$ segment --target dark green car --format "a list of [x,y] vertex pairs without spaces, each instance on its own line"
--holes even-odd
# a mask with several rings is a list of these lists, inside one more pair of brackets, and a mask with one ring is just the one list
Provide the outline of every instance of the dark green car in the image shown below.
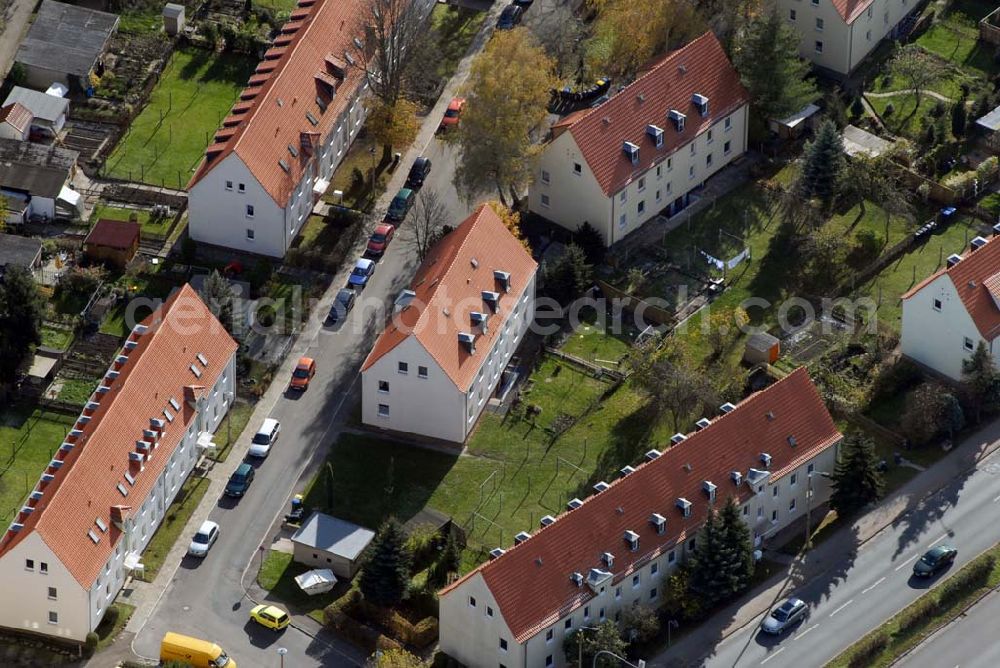
[[233,497],[242,497],[247,491],[254,478],[255,470],[249,463],[243,462],[231,476],[224,490],[225,495]]

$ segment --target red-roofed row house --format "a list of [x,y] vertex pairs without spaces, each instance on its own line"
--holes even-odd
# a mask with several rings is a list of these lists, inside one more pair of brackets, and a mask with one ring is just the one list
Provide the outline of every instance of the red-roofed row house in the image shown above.
[[[648,452],[642,464],[624,467],[616,481],[595,484],[596,493],[585,500],[573,499],[558,517],[544,516],[539,525],[513,537],[514,547],[493,549],[490,560],[440,592],[440,646],[443,652],[469,666],[516,668],[566,665],[562,641],[582,626],[593,626],[605,620],[620,621],[622,610],[638,602],[657,607],[671,571],[694,549],[698,531],[709,509],[732,497],[737,501],[757,543],[805,514],[811,473],[833,471],[842,437],[803,367],[736,405],[724,404],[716,418],[700,422],[696,432],[672,437],[672,446]],[[823,503],[829,496],[830,484],[826,478],[812,475],[813,504]]]
[[[331,177],[358,133],[366,115],[364,99],[368,84],[352,53],[364,42],[365,34],[355,34],[366,5],[364,0],[300,0],[238,99],[221,124],[188,186],[191,237],[197,241],[273,257],[282,257],[300,232],[319,196],[329,187]],[[429,0],[414,0],[422,5],[417,12],[426,17],[434,3]]]
[[903,20],[917,14],[924,4],[915,0],[778,0],[778,11],[801,36],[799,55],[836,74],[846,75],[853,71],[875,48],[884,37],[895,39],[911,22]]
[[0,586],[9,605],[0,606],[0,626],[82,642],[96,628],[130,572],[141,568],[141,553],[160,524],[167,509],[227,411],[234,393],[236,344],[189,285],[183,287],[140,324],[136,325],[62,444],[52,443],[55,453],[0,542]]
[[705,181],[746,151],[749,96],[714,34],[708,32],[653,64],[633,82],[596,107],[568,115],[552,126],[551,137],[539,159],[536,176],[529,192],[529,206],[532,212],[573,231],[587,221],[600,231],[608,247],[660,214],[671,216],[682,210]]
[[362,366],[362,420],[373,427],[463,443],[498,386],[503,387],[504,371],[533,319],[537,263],[489,205],[483,205],[437,244],[415,274],[409,288],[397,302],[397,308]]
[[901,349],[904,354],[917,362],[957,381],[962,380],[962,362],[970,357],[980,343],[984,341],[996,363],[1000,363],[1000,246],[997,235],[991,238],[977,237],[971,240],[969,249],[962,255],[955,254],[948,257],[945,266],[916,285],[902,296],[902,318]]

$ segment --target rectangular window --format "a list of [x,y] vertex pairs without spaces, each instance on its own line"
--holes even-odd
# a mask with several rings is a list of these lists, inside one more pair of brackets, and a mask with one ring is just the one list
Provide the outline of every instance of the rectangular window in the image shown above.
[[744,505],[746,506],[743,506],[742,511],[743,516],[748,516],[748,506]]
[[428,376],[428,368],[425,366],[418,366],[418,377],[426,379]]
[[622,190],[620,193],[620,202],[624,204],[627,200],[627,190]]
[[624,229],[627,225],[627,214],[623,213],[621,213],[619,221],[619,225],[620,229]]
[[824,27],[824,20],[821,18],[816,18],[815,23],[815,27],[816,31],[823,31]]
[[776,522],[778,518],[778,512],[776,509],[772,511],[772,515],[771,518],[772,522]]
[[33,570],[34,568],[34,561],[31,559],[26,559],[25,562],[25,569],[28,570]]
[[554,637],[554,630],[550,628],[550,629],[547,630],[546,635],[546,642],[552,642],[552,641]]
[[656,575],[658,572],[658,563],[655,562],[651,564],[651,568],[650,571],[651,575]]
[[731,141],[726,141],[724,144],[724,154],[727,155],[731,152]]
[[39,567],[40,573],[45,574],[49,573],[48,572],[48,566],[46,562],[40,562]]
[[546,208],[550,206],[550,199],[549,195],[545,194],[541,194],[541,205]]
[[573,170],[574,168],[574,172],[577,176],[582,174],[582,167],[580,163],[574,163]]
[[621,586],[617,586],[615,590],[615,596],[616,600],[620,599],[622,594],[622,588]]
[[475,608],[476,606],[476,601],[475,597],[470,596],[469,599],[469,606]]
[[552,666],[553,664],[553,654],[552,656],[551,654],[546,656],[545,662],[545,666]]
[[779,494],[779,486],[780,485],[776,484],[775,485],[772,489],[772,495],[776,498]]
[[661,192],[658,188],[655,192],[655,200],[657,203],[661,202],[662,197]]
[[48,587],[48,598],[51,600],[57,600],[57,588],[53,587]]
[[246,217],[250,218],[254,217],[254,206],[252,205],[246,205]]
[[58,624],[58,613],[54,611],[49,611],[48,616],[48,624]]
[[797,499],[793,498],[790,500],[789,507],[789,511],[794,511],[796,506],[796,500]]
[[796,20],[796,10],[792,9],[789,14],[789,20],[794,21]]
[[584,616],[584,620],[588,620],[590,617],[589,606],[585,606],[583,616]]
[[974,344],[973,340],[967,337],[964,337],[964,348],[968,351],[974,351]]
[[649,596],[650,600],[654,600],[656,599],[658,594],[656,588],[652,588],[650,591]]
[[934,310],[940,311],[942,308],[942,304],[941,300],[937,299],[933,299],[933,306]]
[[731,117],[727,117],[724,121],[724,130],[728,132],[731,128],[732,124],[731,121]]
[[711,144],[713,141],[713,132],[710,128],[707,132],[706,137],[706,143]]
[[253,241],[253,240],[256,235],[256,234],[253,230],[253,228],[248,227],[247,230],[247,241]]
[[245,193],[246,188],[244,183],[239,183],[238,186],[238,192],[241,193]]
[[758,507],[757,510],[757,517],[758,519],[762,518],[763,514],[763,509],[762,507]]
[[695,550],[696,546],[696,540],[697,539],[693,538],[688,541],[688,550],[693,552]]
[[486,616],[490,617],[494,617],[494,612],[492,608],[493,607],[487,606],[486,609]]
[[632,581],[633,588],[637,588],[640,584],[640,577],[638,574],[633,576]]
[[820,54],[823,53],[823,42],[818,40],[815,43],[815,52]]
[[695,156],[696,152],[696,144],[697,143],[693,142],[690,145],[690,154]]
[[378,391],[381,393],[389,393],[389,385],[388,381],[380,380],[378,382]]
[[706,166],[711,168],[713,160],[713,156],[711,153],[706,156]]
[[233,190],[233,183],[230,179],[225,182],[225,188],[228,192]]
[[690,165],[692,166],[689,166],[689,179],[693,179],[695,175],[695,169],[694,165]]
[[389,417],[389,405],[385,404],[378,404],[378,416],[385,418]]
[[814,464],[810,463],[807,467],[807,474],[811,474],[814,470]]
[[637,207],[637,213],[640,214],[644,214],[645,204],[644,200],[638,202]]
[[672,170],[672,157],[668,157],[666,162],[666,166],[668,171]]
[[506,652],[508,649],[508,644],[506,639],[500,637],[499,642],[499,649],[502,651]]
[[564,625],[564,629],[568,629],[567,630],[572,628],[572,618],[569,618],[565,620]]
[[542,169],[544,170],[541,170],[541,181],[546,184],[550,184],[550,173],[546,170]]
[[408,373],[408,363],[400,361],[398,364],[398,373],[405,375]]
[[638,181],[637,185],[637,189],[640,193],[641,192],[645,189],[645,178],[640,178]]
[[663,178],[662,177],[662,165],[658,165],[656,168],[656,175],[657,179]]
[[606,616],[605,608],[601,607],[599,610],[599,619],[600,621],[604,621]]

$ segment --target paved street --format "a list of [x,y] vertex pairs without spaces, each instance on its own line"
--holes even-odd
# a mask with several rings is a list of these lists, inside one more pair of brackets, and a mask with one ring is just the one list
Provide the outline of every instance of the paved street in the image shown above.
[[[416,267],[416,259],[407,252],[406,244],[395,243],[389,249],[349,317],[331,328],[316,319],[307,324],[227,462],[212,473],[213,484],[158,578],[164,587],[161,599],[139,609],[127,629],[136,634],[131,649],[141,657],[156,658],[162,634],[170,630],[210,639],[222,645],[241,666],[277,666],[277,647],[288,648],[287,662],[298,667],[356,665],[365,658],[357,649],[320,630],[310,619],[302,620],[279,635],[252,625],[247,618],[252,603],[244,588],[252,585],[259,562],[258,546],[271,542],[273,524],[287,509],[291,493],[302,489],[322,463],[357,395],[358,369],[383,324],[377,306],[389,303],[407,283]],[[458,224],[470,208],[458,199],[451,182],[454,167],[451,149],[443,146],[433,133],[448,101],[467,76],[470,59],[466,57],[426,121],[419,136],[391,180],[380,206],[382,211],[401,184],[413,159],[420,154],[431,156],[435,166],[427,186],[438,190]],[[283,432],[271,455],[258,465],[256,479],[248,495],[235,503],[220,496],[225,481],[244,455],[250,436],[266,416],[280,420]],[[180,556],[195,526],[208,517],[221,525],[221,537],[204,560]],[[301,354],[317,358],[318,369],[308,391],[299,396],[286,395],[285,389],[290,372]],[[321,319],[335,294],[346,282],[349,266],[336,279],[314,314]],[[480,50],[495,19],[487,18],[484,31],[474,40],[472,52]]]
[[[958,476],[862,545],[856,533],[840,532],[808,555],[808,564],[792,564],[787,582],[807,582],[802,586],[787,585],[771,596],[774,604],[791,594],[805,601],[810,607],[809,617],[788,635],[776,638],[759,633],[760,613],[739,630],[719,642],[719,636],[708,640],[700,630],[649,665],[673,665],[677,663],[695,663],[708,666],[784,666],[821,665],[941,581],[947,573],[955,570],[1000,540],[1000,529],[994,521],[1000,505],[1000,454],[995,453],[979,461],[973,472],[952,471],[957,462],[948,457],[925,475],[946,473]],[[912,563],[928,548],[944,541],[959,547],[957,562],[948,572],[928,581],[911,579]],[[801,576],[806,570],[822,567],[822,574],[811,579]]]
[[961,617],[932,636],[902,660],[898,665],[919,668],[938,666],[961,668],[990,668],[1000,665],[1000,644],[996,637],[997,620],[1000,615],[1000,594],[995,590]]

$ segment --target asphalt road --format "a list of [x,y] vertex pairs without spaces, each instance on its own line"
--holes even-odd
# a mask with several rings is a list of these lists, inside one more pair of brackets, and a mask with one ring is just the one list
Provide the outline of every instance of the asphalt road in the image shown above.
[[[804,586],[784,593],[804,600],[810,606],[810,614],[798,627],[781,637],[768,636],[757,629],[762,617],[718,644],[701,664],[708,666],[815,666],[822,665],[941,581],[947,573],[955,570],[1000,540],[1000,527],[995,520],[1000,508],[1000,452],[982,460],[971,473],[964,473],[863,545],[845,544],[836,553],[840,558],[830,560],[825,573]],[[956,546],[959,551],[956,563],[946,572],[928,581],[911,578],[913,562],[930,547],[943,541]],[[915,662],[911,665],[955,666],[956,661]],[[983,619],[995,620],[992,616],[984,615]],[[981,665],[999,665],[994,662]]]
[[898,665],[916,668],[941,666],[947,668],[991,668],[1000,665],[1000,644],[996,637],[997,620],[1000,615],[1000,594],[995,590],[964,615],[928,639],[901,661]]

